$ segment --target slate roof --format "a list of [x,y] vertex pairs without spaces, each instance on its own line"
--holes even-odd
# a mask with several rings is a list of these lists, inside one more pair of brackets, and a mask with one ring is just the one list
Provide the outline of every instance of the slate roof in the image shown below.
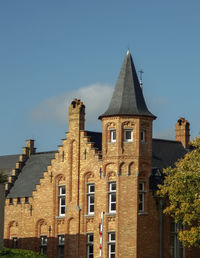
[[87,136],[91,137],[90,138],[90,142],[93,142],[94,143],[94,147],[101,151],[102,147],[102,133],[98,132],[86,131],[87,132]]
[[184,156],[187,152],[187,151],[183,146],[181,142],[168,140],[158,139],[153,139],[152,144],[152,173],[150,177],[150,189],[153,190],[158,190],[157,186],[158,184],[162,184],[164,179],[163,168],[166,168],[170,166],[174,166],[175,162],[184,157]]
[[[47,171],[47,166],[51,164],[51,159],[53,159],[56,151],[49,152],[37,153],[30,156],[14,184],[9,193],[7,198],[28,197],[32,196],[32,192],[36,189],[36,185],[40,183],[40,178],[43,178],[44,171]],[[169,166],[173,166],[176,161],[184,156],[187,152],[181,143],[182,142],[167,140],[153,139],[152,144],[152,173],[150,177],[150,190],[157,190],[157,184],[163,183],[164,176],[162,172],[163,168],[165,168]],[[12,170],[12,168],[15,168],[15,163],[19,160],[19,155],[11,155],[7,156],[0,156],[0,169],[5,169]],[[87,131],[87,136],[91,137],[90,138],[90,142],[94,142],[94,146],[100,150],[101,150],[102,137],[102,133]]]
[[147,116],[151,117],[156,118],[148,109],[146,105],[144,97],[142,91],[131,55],[129,51],[128,51],[123,63],[117,82],[115,88],[110,104],[106,112],[102,114],[99,118],[118,115],[126,115]]
[[10,192],[7,197],[8,198],[24,197],[28,197],[32,196],[32,191],[36,190],[36,185],[40,183],[40,178],[43,178],[43,172],[47,170],[47,166],[51,164],[51,159],[53,159],[56,152],[54,151],[52,152],[37,153],[35,154],[30,156],[18,177],[10,191]]
[[9,176],[12,174],[12,168],[13,170],[16,166],[16,162],[19,161],[19,156],[21,155],[7,155],[3,156],[0,156],[0,172],[4,172],[2,173]]

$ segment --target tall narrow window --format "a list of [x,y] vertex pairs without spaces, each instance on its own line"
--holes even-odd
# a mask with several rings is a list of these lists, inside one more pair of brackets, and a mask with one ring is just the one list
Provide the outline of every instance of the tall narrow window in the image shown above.
[[132,142],[133,140],[133,130],[131,129],[125,129],[124,132],[124,141],[127,142]]
[[112,142],[112,143],[116,142],[116,130],[110,130],[110,142]]
[[93,236],[94,238],[93,233],[89,233],[87,236],[87,258],[93,258],[94,257],[93,254],[94,256],[93,249]]
[[140,134],[140,138],[141,142],[145,143],[144,142],[146,141],[145,136],[146,138],[146,131],[143,129],[142,129]]
[[62,235],[58,235],[58,258],[64,258],[64,247],[65,237],[63,233]]
[[65,199],[66,191],[65,186],[59,186],[59,190],[58,188],[59,192],[58,198],[59,204],[59,216],[65,216]]
[[108,233],[108,241],[109,239],[108,246],[108,257],[111,258],[115,258],[115,232],[111,232],[113,233]]
[[40,250],[41,254],[46,255],[47,253],[47,236],[42,236],[40,237],[41,243]]
[[171,222],[170,233],[170,250],[171,258],[184,258],[184,249],[182,244],[179,240],[178,237],[178,231],[183,227],[179,224],[181,223],[176,223],[173,221]]
[[144,212],[144,197],[145,193],[144,186],[144,182],[139,182],[139,197],[138,208],[139,212]]
[[111,213],[115,213],[116,211],[116,182],[110,182],[109,185],[109,212]]
[[93,184],[88,184],[87,188],[88,187],[87,197],[88,205],[88,213],[89,215],[93,215],[94,213],[94,199],[95,189],[95,185]]
[[13,248],[18,248],[18,238],[16,237],[12,237],[12,244]]

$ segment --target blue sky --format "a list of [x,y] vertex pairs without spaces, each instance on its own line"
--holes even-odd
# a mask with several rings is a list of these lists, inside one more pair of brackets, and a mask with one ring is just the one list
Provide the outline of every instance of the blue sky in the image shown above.
[[1,90],[0,99],[0,113],[1,121],[0,132],[1,138],[0,155],[20,153],[26,139],[32,138],[36,140],[35,144],[39,151],[56,150],[67,130],[67,108],[74,97],[82,98],[86,105],[86,129],[101,131],[101,124],[97,117],[106,109],[121,67],[127,48],[131,51],[137,70],[143,69],[144,94],[149,108],[158,118],[154,123],[154,137],[173,139],[175,122],[181,115],[191,122],[191,135],[193,139],[200,131],[200,114],[199,110],[200,82],[199,77],[200,71],[200,30],[200,0],[182,1],[143,0],[139,1],[129,0],[74,1],[62,0],[0,0],[0,86]]

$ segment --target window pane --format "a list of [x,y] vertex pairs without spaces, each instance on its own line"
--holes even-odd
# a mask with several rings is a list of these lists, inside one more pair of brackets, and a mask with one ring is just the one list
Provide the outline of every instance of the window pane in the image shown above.
[[114,191],[116,190],[116,183],[111,183],[111,190]]
[[116,194],[111,194],[111,202],[116,202]]
[[61,205],[65,205],[65,198],[61,198]]
[[132,134],[131,136],[131,131],[126,131],[126,139],[131,139],[132,137],[131,138]]

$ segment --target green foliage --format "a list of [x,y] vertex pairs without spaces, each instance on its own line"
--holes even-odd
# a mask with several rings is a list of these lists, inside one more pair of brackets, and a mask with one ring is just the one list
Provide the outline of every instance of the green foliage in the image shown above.
[[0,248],[0,257],[7,258],[45,258],[46,256],[39,254],[35,252],[29,250],[15,249],[6,248],[2,248],[1,250]]
[[0,184],[3,183],[7,182],[7,176],[5,175],[0,171]]
[[186,154],[184,158],[180,160],[176,163],[174,168],[170,167],[164,170],[165,176],[164,184],[159,186],[160,190],[158,191],[158,195],[166,199],[167,206],[164,210],[164,213],[168,214],[174,218],[175,222],[179,222],[183,224],[183,229],[179,233],[179,238],[185,246],[200,246],[200,138],[196,138],[192,143],[194,149],[190,152]]

